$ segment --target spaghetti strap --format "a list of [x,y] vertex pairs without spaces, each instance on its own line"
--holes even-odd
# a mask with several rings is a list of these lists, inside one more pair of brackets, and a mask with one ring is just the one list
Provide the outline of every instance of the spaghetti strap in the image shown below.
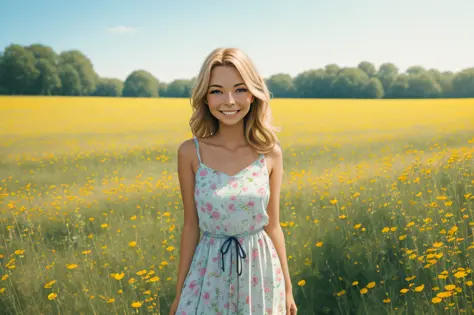
[[202,163],[200,154],[199,149],[199,143],[196,136],[194,136],[194,140],[196,149],[196,152],[198,157],[199,163]]

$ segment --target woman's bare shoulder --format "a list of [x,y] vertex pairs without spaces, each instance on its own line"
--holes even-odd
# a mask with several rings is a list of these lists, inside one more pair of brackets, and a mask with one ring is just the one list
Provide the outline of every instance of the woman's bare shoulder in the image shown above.
[[191,153],[192,150],[194,150],[194,146],[195,146],[193,137],[189,139],[187,139],[180,143],[180,144],[178,147],[178,153],[181,154],[185,155]]
[[264,155],[270,159],[282,159],[283,155],[283,151],[281,147],[279,142],[277,142],[268,153],[267,153]]
[[[197,164],[197,157],[195,149],[196,149],[195,145],[194,140],[192,137],[191,139],[187,139],[180,143],[178,147],[177,153],[178,161],[178,166],[180,170],[184,169],[188,169],[192,170],[193,173],[195,172],[195,164]],[[194,174],[189,174],[189,175],[193,175]]]
[[265,154],[266,162],[267,160],[267,165],[269,169],[269,173],[272,174],[275,167],[282,167],[283,161],[283,151],[279,143],[276,143],[273,147],[269,152]]

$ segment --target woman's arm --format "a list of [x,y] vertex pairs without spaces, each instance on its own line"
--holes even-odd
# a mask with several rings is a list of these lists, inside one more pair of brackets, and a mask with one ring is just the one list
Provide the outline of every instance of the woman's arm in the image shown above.
[[198,218],[194,198],[195,175],[192,168],[192,159],[194,151],[194,144],[191,139],[182,143],[178,149],[177,160],[178,158],[178,172],[180,187],[184,210],[184,221],[182,226],[179,265],[176,288],[176,298],[180,297],[183,284],[190,267],[196,247],[199,241],[200,232],[199,229]]
[[270,198],[267,211],[269,218],[269,222],[265,229],[265,230],[273,242],[281,263],[282,269],[284,275],[286,290],[287,294],[292,292],[292,283],[289,274],[284,234],[280,224],[280,193],[283,174],[283,154],[280,146],[276,145],[269,156],[271,161],[270,188]]

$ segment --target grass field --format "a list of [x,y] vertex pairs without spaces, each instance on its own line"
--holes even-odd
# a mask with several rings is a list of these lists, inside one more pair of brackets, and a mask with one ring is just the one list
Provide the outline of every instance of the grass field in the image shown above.
[[[285,172],[281,196],[281,224],[286,235],[288,259],[299,314],[471,314],[474,300],[473,269],[474,237],[474,100],[291,100],[277,99],[272,101],[274,123],[282,128],[279,138],[284,150]],[[167,314],[174,293],[182,216],[182,207],[176,170],[176,149],[181,142],[191,137],[188,125],[191,110],[188,99],[143,99],[0,97],[0,314],[161,314]]]

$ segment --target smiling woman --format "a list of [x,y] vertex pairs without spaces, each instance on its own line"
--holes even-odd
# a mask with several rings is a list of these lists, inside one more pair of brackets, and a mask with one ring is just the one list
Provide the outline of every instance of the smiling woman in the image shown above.
[[[284,235],[279,220],[279,199],[283,171],[282,152],[270,121],[269,94],[264,82],[247,56],[239,49],[216,49],[209,55],[201,69],[192,97],[193,113],[190,124],[194,137],[183,142],[178,149],[178,171],[184,210],[176,297],[171,308],[170,314],[188,315],[193,314],[296,314],[297,309],[294,301],[287,263]],[[200,230],[204,235],[199,240]]]
[[[269,105],[270,95],[264,80],[257,72],[253,63],[249,57],[240,50],[236,49],[221,49],[213,52],[206,60],[202,66],[199,75],[201,79],[197,81],[191,97],[193,113],[190,120],[190,126],[194,134],[201,139],[217,135],[223,121],[225,126],[229,126],[227,120],[219,121],[219,119],[230,118],[243,118],[238,120],[237,133],[243,127],[245,139],[249,145],[258,151],[268,153],[274,146],[277,141],[275,133],[279,129],[271,125],[272,115]],[[234,117],[227,117],[225,112],[230,112]],[[237,110],[237,113],[231,113]]]

